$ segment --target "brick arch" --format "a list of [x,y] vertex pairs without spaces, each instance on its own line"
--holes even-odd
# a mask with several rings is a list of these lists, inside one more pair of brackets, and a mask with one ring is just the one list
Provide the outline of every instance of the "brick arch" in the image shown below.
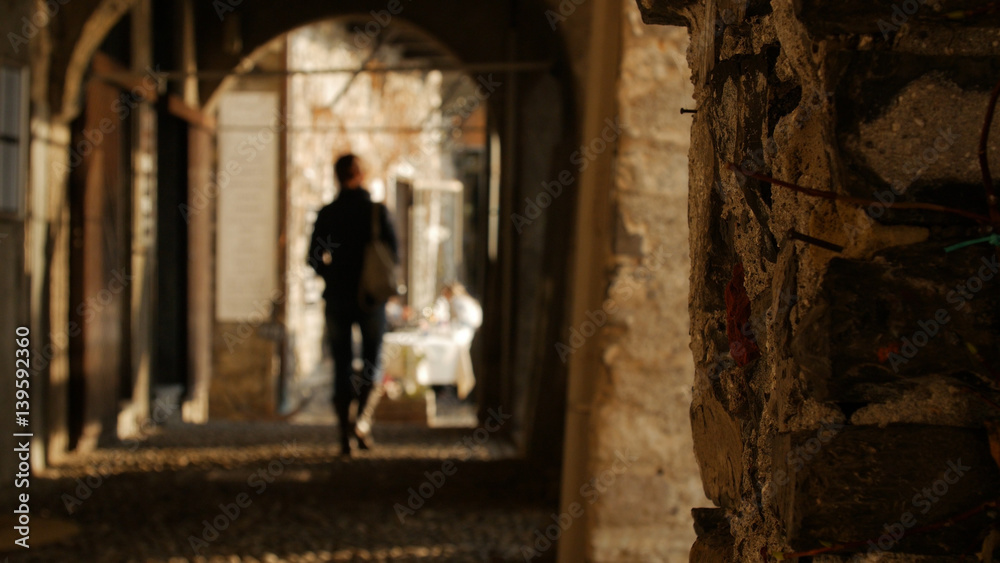
[[51,71],[53,76],[50,99],[52,104],[55,120],[67,123],[76,117],[81,110],[79,102],[85,77],[94,55],[107,35],[119,21],[135,5],[135,0],[87,0],[87,5],[79,5],[67,4],[64,9],[71,13],[67,15],[67,36],[76,38],[62,59],[58,50],[54,55],[54,63]]

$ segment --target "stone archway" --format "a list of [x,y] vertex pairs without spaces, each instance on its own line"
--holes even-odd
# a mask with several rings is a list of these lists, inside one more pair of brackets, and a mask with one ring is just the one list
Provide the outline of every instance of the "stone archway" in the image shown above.
[[[481,333],[484,345],[482,368],[484,389],[483,411],[503,405],[514,410],[519,421],[513,433],[532,454],[558,464],[561,439],[562,411],[565,389],[565,365],[535,342],[558,341],[569,284],[566,274],[570,252],[574,197],[571,186],[522,234],[508,218],[522,211],[524,198],[535,198],[544,183],[551,182],[567,166],[574,146],[579,146],[574,115],[579,96],[573,93],[574,79],[559,36],[550,29],[538,40],[525,40],[522,47],[512,50],[510,33],[497,24],[511,17],[508,4],[497,2],[477,6],[470,19],[483,22],[484,32],[473,41],[467,34],[443,22],[441,15],[450,9],[449,5],[429,7],[409,5],[397,16],[422,27],[452,52],[461,54],[461,64],[484,81],[498,84],[485,103],[489,108],[490,128],[497,131],[501,145],[512,149],[501,153],[499,203],[495,212],[499,235],[498,256],[487,263],[486,320]],[[240,10],[224,13],[222,21],[204,5],[198,14],[208,30],[199,30],[199,39],[205,39],[198,61],[200,73],[220,72],[240,58],[214,46],[220,34],[211,29],[239,28],[244,53],[288,30],[324,17],[354,17],[362,30],[364,21],[379,21],[358,3],[345,5],[333,10],[325,3],[305,2],[296,13],[272,17],[265,3],[241,6]],[[548,26],[542,9],[536,11],[541,18],[517,33],[527,38],[535,27]],[[211,97],[211,80],[200,96]],[[226,23],[232,16],[237,23]]]
[[[537,195],[535,187],[558,176],[577,141],[575,117],[580,97],[573,93],[574,75],[559,33],[535,34],[532,29],[549,29],[542,6],[521,6],[513,11],[539,16],[518,31],[525,40],[514,49],[513,32],[495,24],[515,17],[509,4],[498,2],[477,7],[474,13],[487,32],[473,39],[467,34],[459,34],[440,16],[449,6],[416,7],[406,15],[445,35],[443,40],[453,48],[472,49],[466,60],[481,67],[488,76],[494,67],[503,73],[501,90],[489,101],[496,131],[512,150],[502,153],[503,182],[497,217],[500,228],[500,254],[495,262],[488,309],[506,313],[487,319],[488,340],[486,369],[496,369],[492,377],[486,377],[489,398],[483,408],[522,401],[517,414],[523,422],[538,414],[540,420],[520,424],[518,432],[532,453],[558,461],[562,433],[551,430],[561,427],[565,380],[564,366],[530,341],[555,341],[560,333],[569,285],[566,274],[570,251],[570,231],[575,200],[570,186],[523,236],[503,218],[521,210],[517,202]],[[75,3],[60,24],[65,27],[65,43],[53,44],[51,54],[42,56],[49,73],[59,77],[45,95],[59,102],[47,121],[54,131],[77,113],[76,103],[87,62],[107,33],[122,15],[141,2]],[[237,60],[223,49],[212,49],[217,36],[212,27],[237,16],[247,49],[283,30],[317,18],[333,16],[327,3],[305,2],[291,20],[285,10],[271,13],[266,3],[247,4],[220,20],[208,4],[198,5],[208,12],[194,11],[202,47],[199,72],[212,72],[219,61]],[[42,302],[52,325],[61,324],[71,306],[55,281],[51,301]],[[57,356],[51,368],[53,388],[59,387],[67,371]],[[367,13],[362,4],[338,7],[337,13]],[[50,176],[45,193],[54,192],[66,179]],[[51,394],[53,412],[63,412],[58,391]],[[47,147],[46,152],[64,152],[66,144]],[[54,200],[51,213],[58,214],[65,204]],[[66,243],[65,235],[55,245],[57,256]],[[66,155],[53,154],[49,162],[60,162]],[[62,264],[64,259],[45,256]],[[468,10],[457,3],[452,8]],[[54,427],[62,425],[57,416]],[[520,333],[520,341],[510,337]],[[65,232],[66,224],[56,229]]]

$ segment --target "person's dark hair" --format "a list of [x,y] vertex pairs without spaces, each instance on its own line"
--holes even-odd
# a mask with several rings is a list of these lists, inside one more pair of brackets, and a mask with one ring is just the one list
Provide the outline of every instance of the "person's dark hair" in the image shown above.
[[347,182],[353,177],[356,169],[355,166],[357,162],[357,156],[353,154],[346,154],[337,159],[334,166],[334,172],[340,186],[345,186]]

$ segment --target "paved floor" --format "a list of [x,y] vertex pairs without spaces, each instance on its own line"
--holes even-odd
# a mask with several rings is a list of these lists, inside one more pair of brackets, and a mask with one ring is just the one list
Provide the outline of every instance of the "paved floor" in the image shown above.
[[[184,562],[448,561],[524,561],[525,546],[536,542],[536,532],[549,526],[556,507],[554,475],[544,475],[511,456],[511,447],[481,428],[425,428],[401,424],[383,424],[375,429],[377,448],[348,459],[339,458],[334,426],[275,423],[215,423],[205,426],[169,426],[133,448],[104,449],[36,477],[32,483],[32,550],[8,553],[9,563],[70,561],[179,563]],[[553,560],[553,548],[533,560]]]

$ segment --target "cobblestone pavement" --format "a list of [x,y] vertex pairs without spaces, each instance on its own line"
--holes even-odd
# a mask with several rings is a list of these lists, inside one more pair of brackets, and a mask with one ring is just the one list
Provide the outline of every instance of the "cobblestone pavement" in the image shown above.
[[[121,446],[101,450],[36,476],[31,487],[33,548],[8,554],[10,563],[67,561],[179,563],[186,562],[448,561],[525,561],[523,547],[537,541],[535,531],[550,526],[557,509],[554,475],[542,475],[511,455],[511,447],[480,428],[430,428],[388,423],[375,426],[376,449],[339,459],[335,427],[266,423],[215,423],[205,426],[167,426],[133,448]],[[48,539],[74,527],[78,532],[61,540]],[[554,549],[549,549],[534,561],[554,560]]]

